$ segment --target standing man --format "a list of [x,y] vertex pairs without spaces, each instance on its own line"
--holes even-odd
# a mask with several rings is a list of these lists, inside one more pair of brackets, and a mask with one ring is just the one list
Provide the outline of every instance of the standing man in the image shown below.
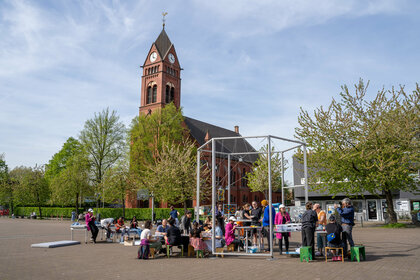
[[[318,220],[318,225],[319,229],[317,230],[325,230],[325,227],[327,223],[326,215],[326,211],[322,210],[320,204],[316,203],[314,206],[314,210],[316,211]],[[317,245],[318,251],[315,255],[319,256],[323,255],[323,249],[326,245],[326,234],[324,233],[317,233]]]
[[223,204],[219,204],[217,209],[216,212],[216,219],[219,223],[219,225],[223,233],[224,236],[225,234],[225,228],[224,217]]
[[107,219],[102,219],[100,222],[102,228],[106,230],[106,234],[107,242],[112,242],[112,240],[110,238],[111,234],[111,230],[110,228],[113,223],[114,223],[114,219],[112,218],[105,218]]
[[[269,252],[272,245],[270,242],[270,228],[269,209],[267,200],[263,200],[262,199],[261,204],[264,208],[264,213],[262,222],[263,224],[264,229],[263,232],[267,239],[268,246],[268,250]],[[272,224],[274,228],[275,214],[275,210],[273,206],[272,207]]]
[[189,234],[192,228],[191,223],[191,221],[192,213],[189,211],[188,210],[184,216],[182,216],[180,224],[180,230],[185,234]]
[[[261,218],[262,214],[262,210],[259,206],[258,208],[258,203],[255,201],[253,201],[252,204],[252,208],[250,211],[252,222],[251,221],[251,226],[257,226],[257,227],[261,226],[261,222],[262,220]],[[258,232],[256,228],[255,228],[251,230],[251,232],[253,236],[253,245],[256,246],[257,244],[257,238]]]
[[317,220],[318,222],[317,214],[313,209],[313,207],[312,202],[307,202],[305,206],[306,210],[303,214],[302,217],[302,246],[311,246],[312,248],[312,260],[316,259],[315,258],[314,241],[314,234],[316,226]]
[[349,198],[344,198],[342,201],[342,205],[341,208],[338,204],[334,204],[334,208],[336,209],[339,214],[341,218],[341,225],[343,230],[343,234],[342,238],[344,247],[344,254],[346,257],[348,248],[347,245],[347,240],[352,248],[354,244],[352,236],[352,228],[354,225],[354,209]]

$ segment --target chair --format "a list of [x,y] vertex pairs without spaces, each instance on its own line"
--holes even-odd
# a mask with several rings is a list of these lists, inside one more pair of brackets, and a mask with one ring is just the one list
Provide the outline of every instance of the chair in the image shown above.
[[308,262],[310,261],[308,260],[312,260],[312,247],[310,246],[302,246],[304,247],[300,247],[300,261],[306,260]]
[[149,251],[149,257],[153,259],[155,258],[155,248],[150,248]]
[[216,253],[223,253],[220,255],[223,259],[224,258],[223,251],[224,253],[224,248],[222,247],[220,248],[216,248]]
[[327,260],[328,256],[328,250],[337,250],[339,254],[340,250],[341,250],[342,260],[342,262],[344,262],[344,258],[343,249],[342,247],[325,247],[325,262],[329,261]]
[[204,256],[204,251],[202,250],[196,250],[196,258],[200,258],[199,257],[203,258]]
[[355,257],[357,261],[360,262],[360,256],[362,256],[364,261],[366,260],[365,251],[365,247],[363,246],[353,246],[355,247],[351,247],[351,260],[352,262]]
[[168,245],[167,243],[166,247],[167,255],[168,259],[170,256],[170,252],[173,246],[180,247],[181,247],[181,257],[183,257],[184,251],[184,246],[182,245]]
[[187,252],[188,257],[193,256],[194,256],[194,247],[190,245],[188,245],[188,254]]
[[234,244],[231,244],[227,246],[227,251],[230,252],[234,252],[234,248],[235,248]]

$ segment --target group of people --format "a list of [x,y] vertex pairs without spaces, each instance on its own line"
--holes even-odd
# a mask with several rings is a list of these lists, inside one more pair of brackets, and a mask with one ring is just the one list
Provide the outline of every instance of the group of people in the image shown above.
[[[322,249],[326,246],[336,248],[343,248],[344,255],[347,256],[348,252],[348,248],[347,241],[352,248],[354,245],[352,234],[352,229],[354,225],[354,209],[349,198],[346,198],[342,200],[340,204],[334,204],[334,207],[341,220],[339,224],[335,215],[330,216],[327,224],[326,213],[321,208],[319,204],[312,204],[312,202],[307,202],[305,206],[306,210],[302,216],[302,246],[312,246],[312,258],[315,259],[315,250],[314,246],[315,232],[317,226],[321,226],[326,232],[326,238],[325,240],[319,232],[317,238],[319,254],[322,254]],[[341,256],[337,255],[335,250],[333,250],[333,260],[341,261]]]
[[[128,229],[125,225],[124,217],[120,217],[116,219],[112,218],[108,218],[100,220],[100,225],[106,232],[106,237],[108,242],[112,242],[111,237],[112,232],[111,227],[113,224],[115,227],[115,233],[121,233],[121,238],[120,242],[123,242],[125,236],[129,236],[130,232],[134,232],[140,236],[142,231],[139,227],[138,221],[134,215],[131,220]],[[93,213],[93,209],[91,207],[85,216],[85,220],[88,231],[91,231],[92,236],[91,238],[94,243],[96,243],[97,235],[98,237],[99,230],[95,222],[96,218]]]
[[[151,231],[153,225],[151,221],[146,221],[142,231],[135,216],[130,223],[130,228],[125,228],[123,216],[118,219],[109,218],[101,220],[101,226],[107,230],[107,240],[111,234],[111,225],[115,225],[115,231],[121,233],[121,241],[123,236],[129,234],[130,230],[134,230],[140,237],[142,245],[147,245],[159,252],[165,253],[162,249],[162,245],[181,246],[187,248],[190,244],[195,250],[212,251],[211,235],[212,221],[210,217],[206,217],[204,222],[192,221],[192,213],[188,211],[179,219],[179,212],[171,205],[170,218],[164,219],[157,229],[154,236]],[[352,229],[354,225],[354,211],[350,199],[346,198],[339,204],[333,205],[341,219],[339,224],[335,215],[331,215],[328,220],[325,212],[321,208],[320,204],[305,203],[306,210],[302,216],[302,246],[312,246],[313,259],[315,256],[315,231],[318,226],[326,231],[327,238],[318,233],[317,238],[318,250],[320,255],[324,246],[333,247],[343,247],[344,255],[348,253],[347,241],[353,247]],[[255,200],[251,205],[247,203],[232,216],[225,221],[222,205],[218,205],[215,218],[215,247],[219,248],[233,244],[235,251],[244,248],[244,242],[238,237],[244,235],[244,230],[248,230],[252,241],[247,245],[256,245],[259,237],[262,245],[262,237],[258,236],[258,228],[260,227],[262,235],[266,237],[269,251],[271,246],[269,231],[270,221],[270,209],[267,201],[263,200],[260,208]],[[272,206],[272,225],[278,225],[291,223],[291,218],[284,205],[280,205],[277,214]],[[92,231],[92,240],[96,243],[98,231],[91,208],[85,218],[88,229]],[[283,254],[283,239],[286,251],[289,251],[289,244],[290,232],[276,232],[276,237],[279,241],[279,253]],[[341,260],[334,253],[333,260]],[[240,230],[238,236],[235,234],[239,226]]]

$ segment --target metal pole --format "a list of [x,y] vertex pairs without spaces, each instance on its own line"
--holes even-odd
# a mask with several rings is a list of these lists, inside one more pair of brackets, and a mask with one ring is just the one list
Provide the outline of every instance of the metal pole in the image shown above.
[[200,168],[201,166],[200,161],[200,150],[198,150],[197,153],[197,172],[196,170],[197,175],[196,179],[197,181],[196,198],[196,221],[198,224],[199,220],[199,213],[200,195]]
[[269,238],[270,246],[270,255],[272,259],[273,257],[273,225],[272,218],[274,214],[273,212],[272,214],[272,190],[271,171],[271,138],[272,137],[268,136],[268,176],[269,196],[269,220],[270,234]]
[[283,205],[285,205],[284,194],[284,154],[282,151],[281,156],[281,192],[282,196],[281,201]]
[[212,140],[212,170],[211,168],[212,174],[212,252],[214,255],[215,251],[215,225],[216,209],[215,211],[216,203],[216,184],[215,186],[216,180],[216,173],[215,166],[216,168],[215,150],[215,146],[216,144],[214,138]]
[[304,170],[305,184],[304,182],[305,188],[305,203],[309,202],[308,201],[308,178],[307,161],[307,152],[306,145],[303,145],[304,159]]
[[229,153],[228,158],[228,205],[232,204],[231,203],[231,156]]

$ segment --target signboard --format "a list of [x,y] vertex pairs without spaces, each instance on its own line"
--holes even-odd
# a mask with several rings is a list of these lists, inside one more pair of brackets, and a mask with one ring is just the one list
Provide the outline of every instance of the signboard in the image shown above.
[[217,200],[220,201],[224,201],[225,199],[225,190],[223,189],[219,189],[217,192]]
[[199,209],[199,215],[203,216],[207,216],[211,215],[211,205],[203,205],[205,206],[200,206]]
[[224,213],[224,215],[229,215],[227,216],[235,215],[237,208],[236,204],[224,204],[224,209],[223,207],[224,211],[223,209]]
[[417,211],[420,210],[420,202],[413,202],[413,210]]

